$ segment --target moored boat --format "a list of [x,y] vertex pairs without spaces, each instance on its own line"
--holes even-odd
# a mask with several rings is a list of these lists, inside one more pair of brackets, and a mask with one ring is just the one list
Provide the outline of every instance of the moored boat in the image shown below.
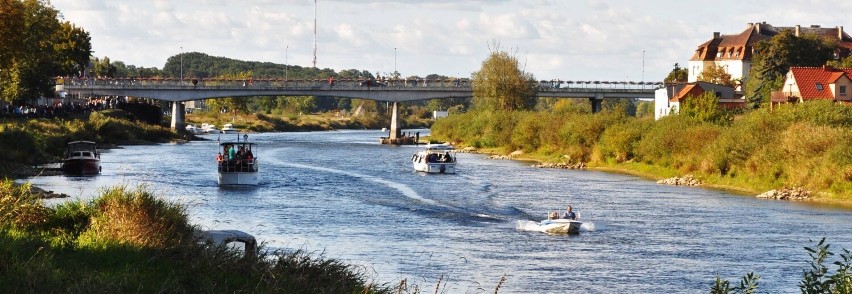
[[95,175],[101,173],[100,160],[100,154],[97,149],[95,142],[87,141],[74,141],[68,143],[64,159],[61,168],[64,173],[72,175]]
[[248,135],[243,135],[244,140],[239,142],[239,136],[237,141],[224,141],[219,143],[221,152],[217,156],[218,186],[256,186],[259,182],[259,175],[258,160],[253,154],[255,147],[255,143],[251,142],[247,142]]
[[220,133],[220,131],[212,124],[203,123],[201,128],[203,132],[204,133],[209,134]]
[[455,173],[456,159],[454,149],[452,146],[446,145],[427,145],[425,149],[414,154],[411,159],[415,170],[420,172],[433,173]]
[[204,131],[200,128],[199,128],[194,125],[190,124],[188,124],[185,128],[188,133],[193,134],[202,134]]
[[221,133],[226,134],[231,134],[238,133],[238,130],[232,126],[234,125],[229,123],[228,124],[224,124],[221,130]]

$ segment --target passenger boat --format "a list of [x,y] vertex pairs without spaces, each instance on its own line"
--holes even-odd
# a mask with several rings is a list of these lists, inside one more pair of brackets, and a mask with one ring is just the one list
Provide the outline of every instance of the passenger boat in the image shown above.
[[234,125],[232,124],[228,123],[230,124],[224,124],[221,130],[221,133],[226,134],[233,134],[238,133],[238,130],[232,126]]
[[456,159],[454,149],[452,146],[446,145],[427,145],[425,149],[414,154],[411,159],[415,170],[420,172],[433,173],[447,173],[451,174],[455,173]]
[[89,141],[74,141],[69,143],[68,143],[64,159],[61,168],[64,173],[72,175],[95,175],[101,173],[100,160],[100,154],[97,150],[96,143]]
[[258,162],[257,158],[253,156],[255,149],[255,143],[251,142],[247,142],[248,135],[243,135],[244,140],[240,141],[238,136],[236,141],[223,141],[219,143],[220,152],[217,156],[218,186],[255,186],[259,183]]

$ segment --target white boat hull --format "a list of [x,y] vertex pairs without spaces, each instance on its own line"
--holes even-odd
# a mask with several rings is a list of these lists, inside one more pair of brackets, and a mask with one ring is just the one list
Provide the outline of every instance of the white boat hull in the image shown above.
[[556,219],[552,220],[544,220],[539,222],[531,221],[518,221],[515,229],[529,231],[537,231],[552,234],[578,234],[583,223],[579,221],[566,219]]
[[226,130],[221,130],[221,133],[226,134],[234,134],[238,133],[238,131],[234,129],[232,130],[233,129],[230,129]]
[[415,171],[421,172],[432,173],[440,173],[455,174],[455,163],[431,163],[415,162],[413,163]]
[[218,186],[254,186],[258,185],[259,181],[259,176],[257,172],[218,172]]

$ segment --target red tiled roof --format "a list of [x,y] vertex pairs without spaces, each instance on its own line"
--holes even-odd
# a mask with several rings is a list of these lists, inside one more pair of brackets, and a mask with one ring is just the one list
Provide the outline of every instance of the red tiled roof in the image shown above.
[[[801,94],[802,100],[825,99],[833,99],[835,98],[831,90],[830,85],[843,75],[847,75],[847,78],[852,77],[852,68],[836,69],[829,67],[791,67],[790,70]],[[818,84],[822,86],[822,90],[817,89]]]
[[[733,60],[751,60],[753,47],[760,41],[769,39],[784,30],[796,31],[796,27],[775,27],[769,24],[763,23],[752,24],[746,29],[740,33],[735,35],[722,35],[713,38],[699,45],[690,61]],[[815,34],[821,38],[836,41],[840,47],[845,49],[840,52],[842,57],[847,56],[852,49],[852,37],[843,30],[842,35],[840,27],[830,28],[825,28],[817,26],[806,27],[804,26],[799,26],[799,31],[801,35],[808,34]],[[718,51],[722,53],[719,57],[716,56]]]

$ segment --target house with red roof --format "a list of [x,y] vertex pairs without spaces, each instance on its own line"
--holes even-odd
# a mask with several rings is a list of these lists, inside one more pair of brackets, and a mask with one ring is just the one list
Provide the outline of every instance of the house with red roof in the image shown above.
[[785,83],[781,91],[773,91],[771,94],[771,101],[773,105],[781,103],[794,102],[802,102],[810,100],[830,100],[838,102],[848,103],[852,102],[852,68],[834,68],[828,65],[820,67],[791,67],[785,78]]
[[763,22],[761,23],[749,23],[746,29],[738,34],[730,35],[722,35],[718,32],[714,32],[712,38],[698,46],[688,64],[688,82],[695,82],[704,69],[712,64],[722,68],[730,75],[732,80],[744,80],[748,78],[754,56],[760,53],[755,51],[755,46],[761,41],[770,39],[784,30],[792,30],[795,36],[801,36],[805,34],[813,34],[837,42],[839,46],[835,53],[835,59],[843,58],[852,54],[852,36],[844,32],[843,25],[832,28],[824,28],[818,25],[812,25],[808,27],[797,25],[793,27],[776,27]]

